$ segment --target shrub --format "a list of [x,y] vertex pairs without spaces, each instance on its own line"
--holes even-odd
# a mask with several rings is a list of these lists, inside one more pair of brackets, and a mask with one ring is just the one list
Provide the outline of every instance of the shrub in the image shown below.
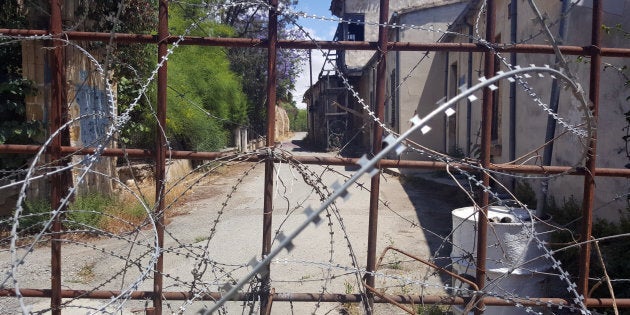
[[76,198],[74,202],[69,205],[66,214],[66,228],[73,229],[83,229],[90,227],[100,228],[99,224],[104,212],[105,212],[110,208],[116,205],[117,202],[110,197],[101,194],[93,193],[81,195]]
[[[570,198],[559,207],[553,200],[547,207],[548,213],[552,215],[555,222],[567,229],[563,231],[556,231],[552,236],[552,243],[561,243],[563,247],[577,240],[581,223],[581,207],[574,198]],[[612,238],[614,239],[599,241],[598,243],[608,276],[612,279],[630,279],[630,268],[627,267],[630,260],[630,242],[623,238]],[[614,222],[598,218],[592,226],[592,234],[595,239],[605,237],[630,233],[630,219],[627,208],[624,212],[620,211],[618,220]],[[610,294],[604,278],[604,270],[601,265],[598,253],[593,242],[590,260],[590,277],[601,280],[591,280],[589,286],[592,292],[591,297],[596,298],[609,298]],[[556,252],[554,256],[562,262],[566,271],[573,275],[578,275],[579,265],[579,247],[574,247],[569,249]],[[630,287],[625,281],[617,282],[613,281],[612,284],[616,298],[630,298]],[[630,314],[630,310],[620,310],[620,314]]]

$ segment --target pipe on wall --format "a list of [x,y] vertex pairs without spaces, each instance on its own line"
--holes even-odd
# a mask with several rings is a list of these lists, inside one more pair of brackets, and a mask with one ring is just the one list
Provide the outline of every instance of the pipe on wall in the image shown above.
[[[509,90],[509,141],[509,161],[514,161],[516,158],[516,82],[511,82]],[[518,27],[518,0],[511,0],[510,11],[510,39],[511,43],[516,43],[518,39],[517,29]],[[510,65],[517,65],[517,54],[513,51],[510,55]],[[512,190],[514,190],[516,186],[516,181],[514,177],[511,182]]]
[[[443,92],[444,94],[444,100],[447,100],[449,96],[448,91],[449,75],[450,53],[446,53],[444,68],[444,80],[443,78],[444,86]],[[449,152],[448,144],[448,133],[449,131],[448,116],[444,115],[443,117],[444,127],[444,135],[443,140],[444,152]]]
[[[544,147],[543,156],[543,165],[547,166],[551,165],[554,144],[551,140],[554,138],[557,124],[557,122],[552,116],[548,116],[547,119],[545,142],[549,144]],[[559,83],[557,79],[553,79],[551,89],[549,105],[550,109],[555,113],[557,113],[559,108],[559,102],[560,94]],[[537,202],[536,209],[539,216],[543,214],[547,198],[549,181],[544,179],[541,183],[540,188],[539,198],[537,198]],[[562,5],[561,12],[562,18],[560,19],[559,30],[559,34],[558,34],[561,44],[566,38],[566,20],[569,7],[569,0],[562,0]],[[558,63],[559,59],[557,56],[554,63]]]
[[[466,147],[466,151],[469,157],[471,155],[472,137],[472,105],[471,101],[467,99],[466,102]],[[469,50],[468,54],[467,67],[467,86],[472,86],[473,64],[473,52]],[[473,39],[474,30],[473,25],[467,22],[466,20],[465,25],[468,27],[469,43],[472,43]]]

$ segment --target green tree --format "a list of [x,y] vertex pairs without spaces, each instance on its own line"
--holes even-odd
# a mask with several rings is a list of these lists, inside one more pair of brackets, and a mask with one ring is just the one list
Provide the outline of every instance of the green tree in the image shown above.
[[294,131],[306,131],[308,130],[307,121],[307,110],[305,109],[298,109],[298,111],[292,124],[292,127]]
[[[238,125],[247,124],[247,96],[243,93],[241,79],[232,71],[224,48],[200,46],[179,46],[169,59],[168,70],[169,94],[168,98],[167,131],[175,148],[193,150],[214,151],[228,144],[230,130]],[[174,5],[170,7],[169,26],[173,34],[182,34],[194,21],[197,25],[189,34],[197,36],[229,36],[233,33],[231,28],[203,19],[205,14],[199,7]]]
[[[232,69],[242,77],[248,79],[243,81],[243,90],[247,96],[249,104],[248,113],[250,123],[254,133],[265,134],[266,114],[267,54],[267,50],[260,48],[232,48],[227,51]],[[268,6],[263,3],[253,3],[249,2],[227,6],[218,12],[220,22],[233,28],[235,37],[256,38],[263,39],[267,37]],[[278,100],[287,99],[292,102],[290,91],[294,89],[295,78],[300,72],[300,61],[304,59],[304,51],[283,49],[278,51],[277,62],[277,92]],[[279,39],[300,39],[302,34],[293,27],[294,17],[283,15],[279,17]],[[297,4],[297,0],[279,0],[281,6],[290,7]],[[228,0],[215,0],[216,3],[225,4]]]
[[305,109],[298,109],[291,97],[291,101],[282,101],[279,103],[281,107],[285,109],[290,122],[290,127],[291,131],[307,131],[307,113]]

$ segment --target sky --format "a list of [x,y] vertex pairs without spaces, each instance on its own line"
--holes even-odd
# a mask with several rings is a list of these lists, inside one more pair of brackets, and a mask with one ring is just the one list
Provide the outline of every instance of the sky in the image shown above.
[[[337,26],[337,22],[327,21],[323,21],[319,19],[307,18],[300,18],[299,23],[314,39],[321,40],[332,40]],[[332,17],[329,9],[331,0],[299,0],[297,5],[293,11],[303,11],[310,15]],[[299,108],[305,108],[306,104],[302,102],[304,92],[310,87],[309,72],[309,65],[308,58],[301,64],[302,70],[300,75],[296,80],[294,98]],[[317,77],[324,63],[324,58],[321,51],[313,50],[311,55],[313,74],[313,83],[317,82]]]

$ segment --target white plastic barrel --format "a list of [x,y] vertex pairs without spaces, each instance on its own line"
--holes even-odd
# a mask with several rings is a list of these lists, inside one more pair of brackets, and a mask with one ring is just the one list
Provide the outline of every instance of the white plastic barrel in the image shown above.
[[[481,290],[504,297],[542,297],[547,296],[548,281],[547,276],[541,273],[551,270],[552,262],[544,257],[545,251],[540,242],[548,240],[550,227],[545,223],[539,220],[534,220],[526,209],[493,206],[488,209],[489,224],[487,238],[486,273],[486,286]],[[451,259],[453,263],[453,271],[470,279],[474,278],[477,255],[477,224],[479,211],[474,207],[464,207],[452,211],[452,218],[453,226]],[[513,307],[496,307],[488,306],[484,314],[527,314],[524,309],[520,309]],[[461,283],[453,278],[453,287],[461,287]],[[462,308],[455,308],[455,314],[461,314]]]

